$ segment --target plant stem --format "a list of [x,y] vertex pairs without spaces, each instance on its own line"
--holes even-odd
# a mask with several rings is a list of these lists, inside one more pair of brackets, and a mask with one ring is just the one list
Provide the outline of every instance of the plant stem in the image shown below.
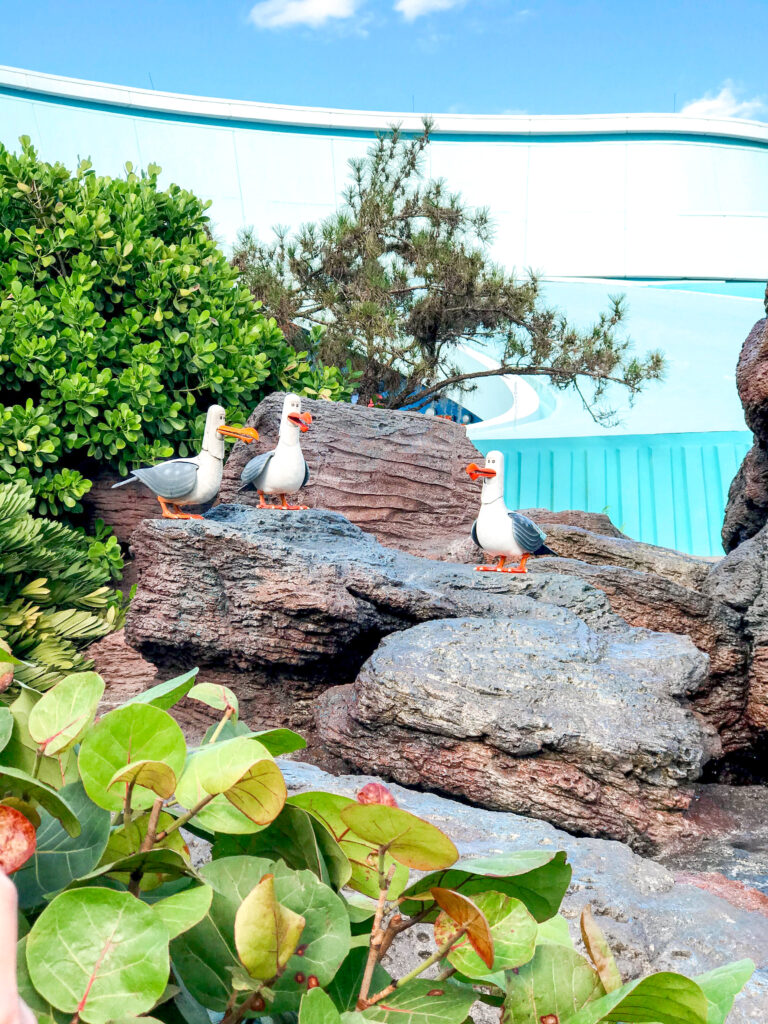
[[218,724],[214,732],[208,742],[210,744],[215,742],[220,734],[226,723],[232,715],[234,711],[234,707],[227,707],[224,715]]
[[192,808],[181,815],[166,829],[156,835],[154,842],[161,842],[173,831],[183,826],[203,808],[212,801],[217,794],[208,795]]
[[234,1007],[229,1009],[219,1024],[237,1024],[247,1012],[257,1008],[251,1005],[256,999],[261,998],[260,995],[262,985],[252,995],[247,998],[239,1008]]
[[126,783],[126,788],[124,804],[123,821],[124,828],[130,825],[132,820],[132,809],[131,805],[132,801],[133,783],[134,782]]
[[140,852],[146,852],[151,850],[157,839],[157,826],[159,818],[164,802],[162,798],[157,798],[154,803],[150,812],[147,827],[147,831],[140,847]]
[[32,778],[37,778],[39,773],[42,761],[44,755],[42,747],[38,747],[36,751],[35,757],[35,761],[33,766],[31,774]]
[[371,933],[368,957],[357,1002],[358,1009],[362,1009],[367,1003],[368,995],[375,967],[381,956],[381,948],[383,937],[381,926],[385,908],[387,891],[389,887],[394,869],[394,864],[389,873],[385,873],[385,867],[386,847],[381,847],[378,852],[379,862],[379,895]]
[[358,1009],[364,1009],[373,1005],[402,987],[439,961],[448,953],[455,943],[467,933],[467,925],[452,936],[432,955],[403,977],[365,1001],[365,1006],[361,1006],[358,1000]]

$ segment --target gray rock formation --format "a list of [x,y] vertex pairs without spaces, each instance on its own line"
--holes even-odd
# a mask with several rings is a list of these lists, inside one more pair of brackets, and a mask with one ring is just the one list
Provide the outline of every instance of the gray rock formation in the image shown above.
[[[734,1006],[728,1024],[763,1024],[768,1018],[768,915],[734,904],[690,881],[678,883],[673,872],[661,865],[637,855],[622,844],[598,839],[574,838],[543,822],[515,815],[474,808],[436,796],[392,786],[400,806],[435,823],[452,837],[463,856],[484,856],[514,850],[545,848],[566,850],[575,873],[562,909],[575,936],[578,932],[578,919],[584,906],[589,903],[614,952],[625,980],[653,971],[672,970],[691,976],[748,956],[756,962],[759,968]],[[311,766],[284,762],[282,766],[290,791],[321,789],[352,796],[372,778],[351,776],[335,778]],[[413,955],[432,948],[427,931],[415,929]]]
[[641,630],[595,631],[569,611],[539,604],[509,617],[438,620],[388,636],[361,669],[354,687],[333,688],[317,699],[315,715],[322,742],[358,770],[377,772],[403,783],[462,796],[474,804],[542,817],[570,831],[620,839],[642,849],[669,841],[676,833],[691,833],[680,815],[691,797],[686,785],[699,777],[702,765],[718,747],[685,703],[706,676],[706,659],[688,640]]

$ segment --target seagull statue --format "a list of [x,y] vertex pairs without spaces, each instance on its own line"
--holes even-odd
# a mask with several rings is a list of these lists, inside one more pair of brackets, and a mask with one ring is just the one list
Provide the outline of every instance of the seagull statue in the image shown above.
[[[498,564],[477,566],[477,571],[527,573],[526,563],[531,555],[556,554],[545,545],[546,535],[537,525],[521,513],[507,510],[504,500],[504,457],[501,452],[492,451],[487,454],[484,468],[472,463],[465,468],[472,480],[483,479],[480,513],[471,528],[471,535],[475,544],[489,554],[499,559]],[[504,567],[507,558],[519,559],[519,565]]]
[[169,460],[150,467],[135,468],[128,478],[115,484],[113,488],[136,482],[143,483],[156,495],[161,506],[163,517],[171,519],[201,519],[202,515],[194,515],[183,511],[180,505],[201,505],[213,500],[218,493],[221,484],[225,451],[224,437],[236,438],[249,444],[258,439],[258,432],[253,428],[227,426],[225,408],[215,404],[207,410],[201,453],[194,458]]
[[[294,394],[287,394],[284,400],[280,423],[278,444],[274,450],[260,454],[249,461],[244,468],[241,475],[242,484],[240,491],[253,487],[259,494],[259,508],[266,508],[286,510],[305,510],[308,506],[287,504],[286,496],[293,494],[306,485],[310,474],[300,447],[300,433],[306,432],[313,420],[310,412],[301,412],[301,398]],[[279,494],[282,502],[278,505],[265,502],[264,494]]]

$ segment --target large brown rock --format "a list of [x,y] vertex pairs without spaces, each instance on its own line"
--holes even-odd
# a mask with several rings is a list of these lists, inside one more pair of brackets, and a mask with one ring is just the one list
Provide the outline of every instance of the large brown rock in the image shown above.
[[156,497],[144,486],[138,483],[116,488],[112,486],[123,478],[108,470],[104,470],[95,477],[91,490],[83,498],[84,511],[90,526],[99,518],[110,526],[120,542],[127,544],[133,532],[144,519],[161,518],[161,509]]
[[724,550],[729,552],[756,534],[768,520],[768,449],[757,440],[747,454],[730,486],[721,536]]
[[768,317],[755,324],[743,345],[737,366],[736,381],[747,424],[760,441],[768,444]]
[[[438,556],[457,535],[468,534],[477,511],[479,491],[464,471],[467,464],[483,458],[466,437],[465,427],[446,420],[414,413],[303,399],[303,407],[314,417],[311,429],[301,436],[302,449],[310,470],[309,485],[298,495],[301,503],[338,512],[385,544],[426,557]],[[256,506],[259,497],[252,490],[240,492],[240,473],[255,451],[242,443],[236,443],[226,463],[219,500]],[[284,394],[269,395],[254,411],[246,423],[260,431],[259,452],[276,446]]]
[[[531,813],[564,821],[563,802],[571,808],[569,820],[575,824],[578,806],[595,806],[592,814],[583,813],[581,828],[640,842],[644,814],[654,843],[678,827],[687,799],[687,786],[707,758],[719,752],[718,740],[700,718],[693,718],[690,703],[707,683],[707,661],[687,638],[635,630],[611,612],[604,593],[580,579],[547,572],[518,576],[477,574],[471,567],[415,557],[386,547],[339,515],[317,510],[285,514],[239,506],[219,506],[200,521],[146,521],[133,536],[141,582],[125,629],[130,643],[167,676],[197,663],[203,678],[225,682],[237,691],[245,719],[254,726],[289,724],[305,730],[313,699],[329,687],[352,682],[384,637],[433,620],[491,618],[524,622],[553,648],[551,673],[563,688],[550,702],[563,708],[559,721],[566,722],[574,697],[575,662],[597,648],[610,652],[597,659],[606,678],[612,672],[625,682],[617,688],[652,694],[659,679],[667,679],[669,712],[680,727],[675,751],[665,749],[671,732],[659,726],[667,705],[637,697],[653,719],[647,731],[647,773],[640,770],[628,751],[639,749],[632,739],[618,753],[597,725],[589,750],[570,750],[570,761],[547,748],[540,757],[521,752],[515,769],[530,776]],[[457,773],[453,792],[462,791],[458,770],[463,759],[496,761],[515,757],[499,740],[483,735],[456,741],[452,764]],[[315,715],[330,755],[348,757],[350,748],[336,743]],[[611,735],[622,721],[627,735],[638,730],[635,712],[617,716]],[[472,789],[472,799],[489,802],[494,786],[489,781]],[[431,779],[425,765],[422,784],[451,789],[449,769],[441,783]],[[585,709],[597,721],[607,713],[583,694]],[[422,742],[425,730],[415,727],[402,744]],[[629,684],[632,657],[646,677]],[[658,750],[649,739],[654,733],[664,737]],[[589,679],[591,669],[585,668],[580,678]]]

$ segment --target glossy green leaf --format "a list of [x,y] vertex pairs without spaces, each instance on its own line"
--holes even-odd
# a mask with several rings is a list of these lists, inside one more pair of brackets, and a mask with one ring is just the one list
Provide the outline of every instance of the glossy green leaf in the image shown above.
[[708,1008],[707,1000],[701,988],[693,981],[681,975],[669,972],[662,972],[629,983],[583,1007],[578,1012],[563,1017],[563,1024],[598,1024],[603,1021],[620,1022],[624,1024],[646,1024],[651,1021],[655,1024],[707,1024]]
[[[132,820],[129,825],[125,825],[112,831],[98,867],[127,885],[130,877],[118,865],[138,854],[146,834],[149,821],[149,813],[143,813]],[[176,829],[158,843],[153,844],[153,853],[163,850],[171,851],[183,859],[184,864],[188,864],[190,860],[189,851],[179,829]],[[151,891],[168,879],[163,871],[151,872],[148,867],[141,881],[141,891]],[[168,812],[160,812],[156,831],[160,832],[168,828],[175,820]],[[171,877],[178,877],[178,873],[175,869],[176,861],[171,859]]]
[[20,666],[24,665],[25,666],[30,664],[17,658],[4,648],[5,647],[0,646],[0,663]]
[[225,711],[231,708],[236,716],[239,710],[239,704],[236,694],[229,688],[222,685],[210,683],[201,683],[195,685],[188,691],[187,696],[217,710]]
[[[473,900],[486,919],[490,928],[493,951],[492,967],[486,965],[466,937],[446,957],[461,973],[471,978],[480,979],[494,973],[518,967],[530,961],[534,954],[538,931],[537,922],[520,901],[497,892],[487,892],[473,896]],[[440,914],[435,924],[435,941],[441,946],[450,936],[450,928]]]
[[171,939],[181,934],[199,922],[209,911],[214,891],[208,885],[199,885],[187,889],[151,904],[152,908],[166,927]]
[[52,816],[59,820],[71,837],[79,836],[81,827],[76,815],[66,800],[60,793],[24,772],[9,766],[0,766],[0,802],[3,796],[12,796],[38,804]]
[[585,958],[560,944],[543,943],[538,945],[533,959],[516,971],[507,973],[507,987],[504,1008],[504,1024],[541,1024],[542,1019],[549,1024],[553,1016],[558,1024],[571,1024],[571,1019],[583,1007],[593,1004],[605,994],[597,973]]
[[381,1022],[385,1024],[463,1024],[478,995],[472,990],[447,981],[438,982],[422,979],[416,979],[361,1013],[365,1020]]
[[[327,992],[339,1012],[355,1010],[358,996],[360,992],[368,956],[368,946],[352,948],[332,980],[326,987]],[[390,976],[380,963],[376,963],[369,990],[374,993],[383,990],[393,981]]]
[[250,767],[224,794],[227,800],[238,810],[257,825],[268,825],[279,815],[285,803],[287,795],[286,784],[278,766],[272,759],[260,761]]
[[698,976],[694,979],[703,992],[708,1004],[707,1024],[724,1024],[732,1007],[735,997],[749,980],[754,972],[755,966],[753,961],[747,959],[729,964]]
[[427,871],[447,868],[458,859],[458,851],[448,836],[432,824],[400,808],[377,804],[362,804],[354,803],[341,811],[342,820],[360,837],[378,847],[387,846],[388,851],[395,860],[410,868]]
[[176,777],[172,769],[165,762],[150,760],[134,761],[118,770],[113,776],[108,785],[109,789],[121,783],[124,787],[132,785],[142,787],[151,791],[164,799],[169,799],[174,793],[176,786]]
[[211,744],[198,748],[190,754],[177,787],[177,798],[183,807],[192,807],[206,795],[223,793],[236,783],[247,770],[258,761],[270,758],[269,752],[259,741],[249,736],[240,736],[224,742]]
[[75,886],[97,878],[110,877],[127,886],[133,874],[141,879],[140,888],[142,893],[156,888],[164,882],[173,880],[186,875],[195,876],[196,872],[191,868],[188,857],[175,850],[161,847],[147,851],[134,853],[107,863],[103,862],[86,875],[76,880]]
[[482,962],[486,973],[492,970],[494,958],[493,941],[488,921],[477,903],[462,894],[449,889],[434,888],[431,893],[443,912],[438,917],[434,926],[435,941],[438,948],[444,948],[460,930],[464,929],[464,935],[450,949],[461,959],[463,954],[474,953]]
[[[436,886],[457,889],[469,896],[491,890],[520,899],[538,922],[544,921],[556,914],[571,880],[571,867],[567,864],[565,852],[526,851],[485,858],[462,859],[448,871],[431,873],[419,879],[407,889],[404,895],[417,896],[428,893],[431,887]],[[404,901],[402,909],[405,914],[414,915],[427,907],[425,901],[414,899]],[[436,907],[427,919],[432,921],[437,912]]]
[[105,685],[101,677],[92,671],[68,675],[44,694],[31,710],[28,717],[27,727],[32,738],[47,756],[53,756],[75,745],[85,733],[94,719]]
[[280,904],[275,896],[274,875],[267,873],[244,899],[236,913],[234,927],[234,938],[238,956],[251,977],[259,981],[268,982],[282,971],[297,947],[306,922],[303,916]]
[[253,734],[265,747],[273,757],[280,757],[299,750],[305,749],[307,745],[303,737],[289,729],[281,728],[258,732]]
[[63,890],[75,879],[91,871],[98,863],[106,847],[110,829],[110,814],[89,799],[80,782],[65,787],[58,793],[67,803],[81,825],[81,833],[73,838],[62,826],[58,819],[43,811],[37,833],[37,848],[35,854],[14,876],[19,896],[19,904],[24,908],[35,907],[43,902],[43,897]]
[[[288,803],[306,810],[321,824],[337,843],[348,860],[351,870],[350,887],[367,896],[377,898],[379,893],[378,874],[378,859],[375,846],[354,834],[343,820],[341,815],[343,810],[351,806],[357,806],[355,801],[344,796],[316,791],[297,794],[289,798]],[[388,894],[389,898],[394,899],[401,893],[408,879],[408,869],[403,865],[398,864],[388,855],[385,859],[385,869],[388,873],[394,864],[395,870]]]
[[102,1024],[124,1013],[128,1005],[136,1015],[149,1011],[165,990],[169,970],[167,929],[153,911],[129,894],[101,888],[82,888],[60,894],[46,908],[35,923],[26,941],[27,964],[33,985],[40,995],[58,1009],[73,1014],[77,1011],[81,1019],[89,1024]]
[[537,941],[542,942],[559,943],[571,949],[575,949],[568,922],[563,916],[558,914],[546,921],[538,924],[538,932]]
[[[109,784],[119,769],[134,761],[149,760],[165,762],[178,778],[181,774],[186,756],[186,742],[179,726],[167,712],[147,704],[130,704],[107,713],[87,734],[81,745],[78,762],[83,783],[91,799],[100,806],[112,811],[122,810],[124,795],[117,787],[110,789]],[[132,806],[138,810],[148,808],[157,797],[152,791],[136,785],[132,797]]]
[[27,937],[25,936],[17,943],[17,966],[16,979],[18,994],[23,1001],[32,1011],[38,1024],[70,1024],[71,1015],[56,1009],[36,991],[32,983],[27,965],[26,954]]
[[155,685],[130,699],[126,704],[147,704],[167,711],[192,690],[191,689],[199,669],[193,668],[187,672],[163,683]]
[[[20,695],[10,708],[13,720],[13,726],[10,738],[0,752],[0,765],[7,765],[30,775],[34,769],[36,758],[37,744],[33,741],[26,727],[29,712],[40,695],[30,698],[30,691],[23,687]],[[68,750],[55,757],[43,757],[38,766],[37,779],[57,790],[67,784],[78,780],[77,761],[74,751]]]
[[276,997],[270,1008],[273,1013],[296,1012],[310,976],[316,976],[321,987],[327,985],[348,953],[350,944],[350,926],[343,902],[329,887],[324,885],[309,871],[293,871],[283,863],[254,857],[229,857],[208,863],[200,869],[201,876],[215,891],[209,913],[197,925],[172,942],[173,959],[192,996],[214,1011],[224,1011],[231,987],[231,971],[239,966],[234,939],[235,916],[241,903],[266,874],[273,874],[276,900],[283,906],[304,917],[306,922],[299,945],[279,980],[271,987]]
[[216,737],[215,742],[223,742],[241,736],[256,736],[245,723],[231,717],[229,719],[210,725],[206,731],[200,745],[204,746],[213,741],[214,734]]
[[315,988],[305,993],[302,998],[299,1010],[298,1024],[341,1024],[340,1014],[327,994],[321,988]]
[[0,752],[4,749],[10,740],[13,730],[14,724],[14,720],[9,708],[4,706],[0,708]]

